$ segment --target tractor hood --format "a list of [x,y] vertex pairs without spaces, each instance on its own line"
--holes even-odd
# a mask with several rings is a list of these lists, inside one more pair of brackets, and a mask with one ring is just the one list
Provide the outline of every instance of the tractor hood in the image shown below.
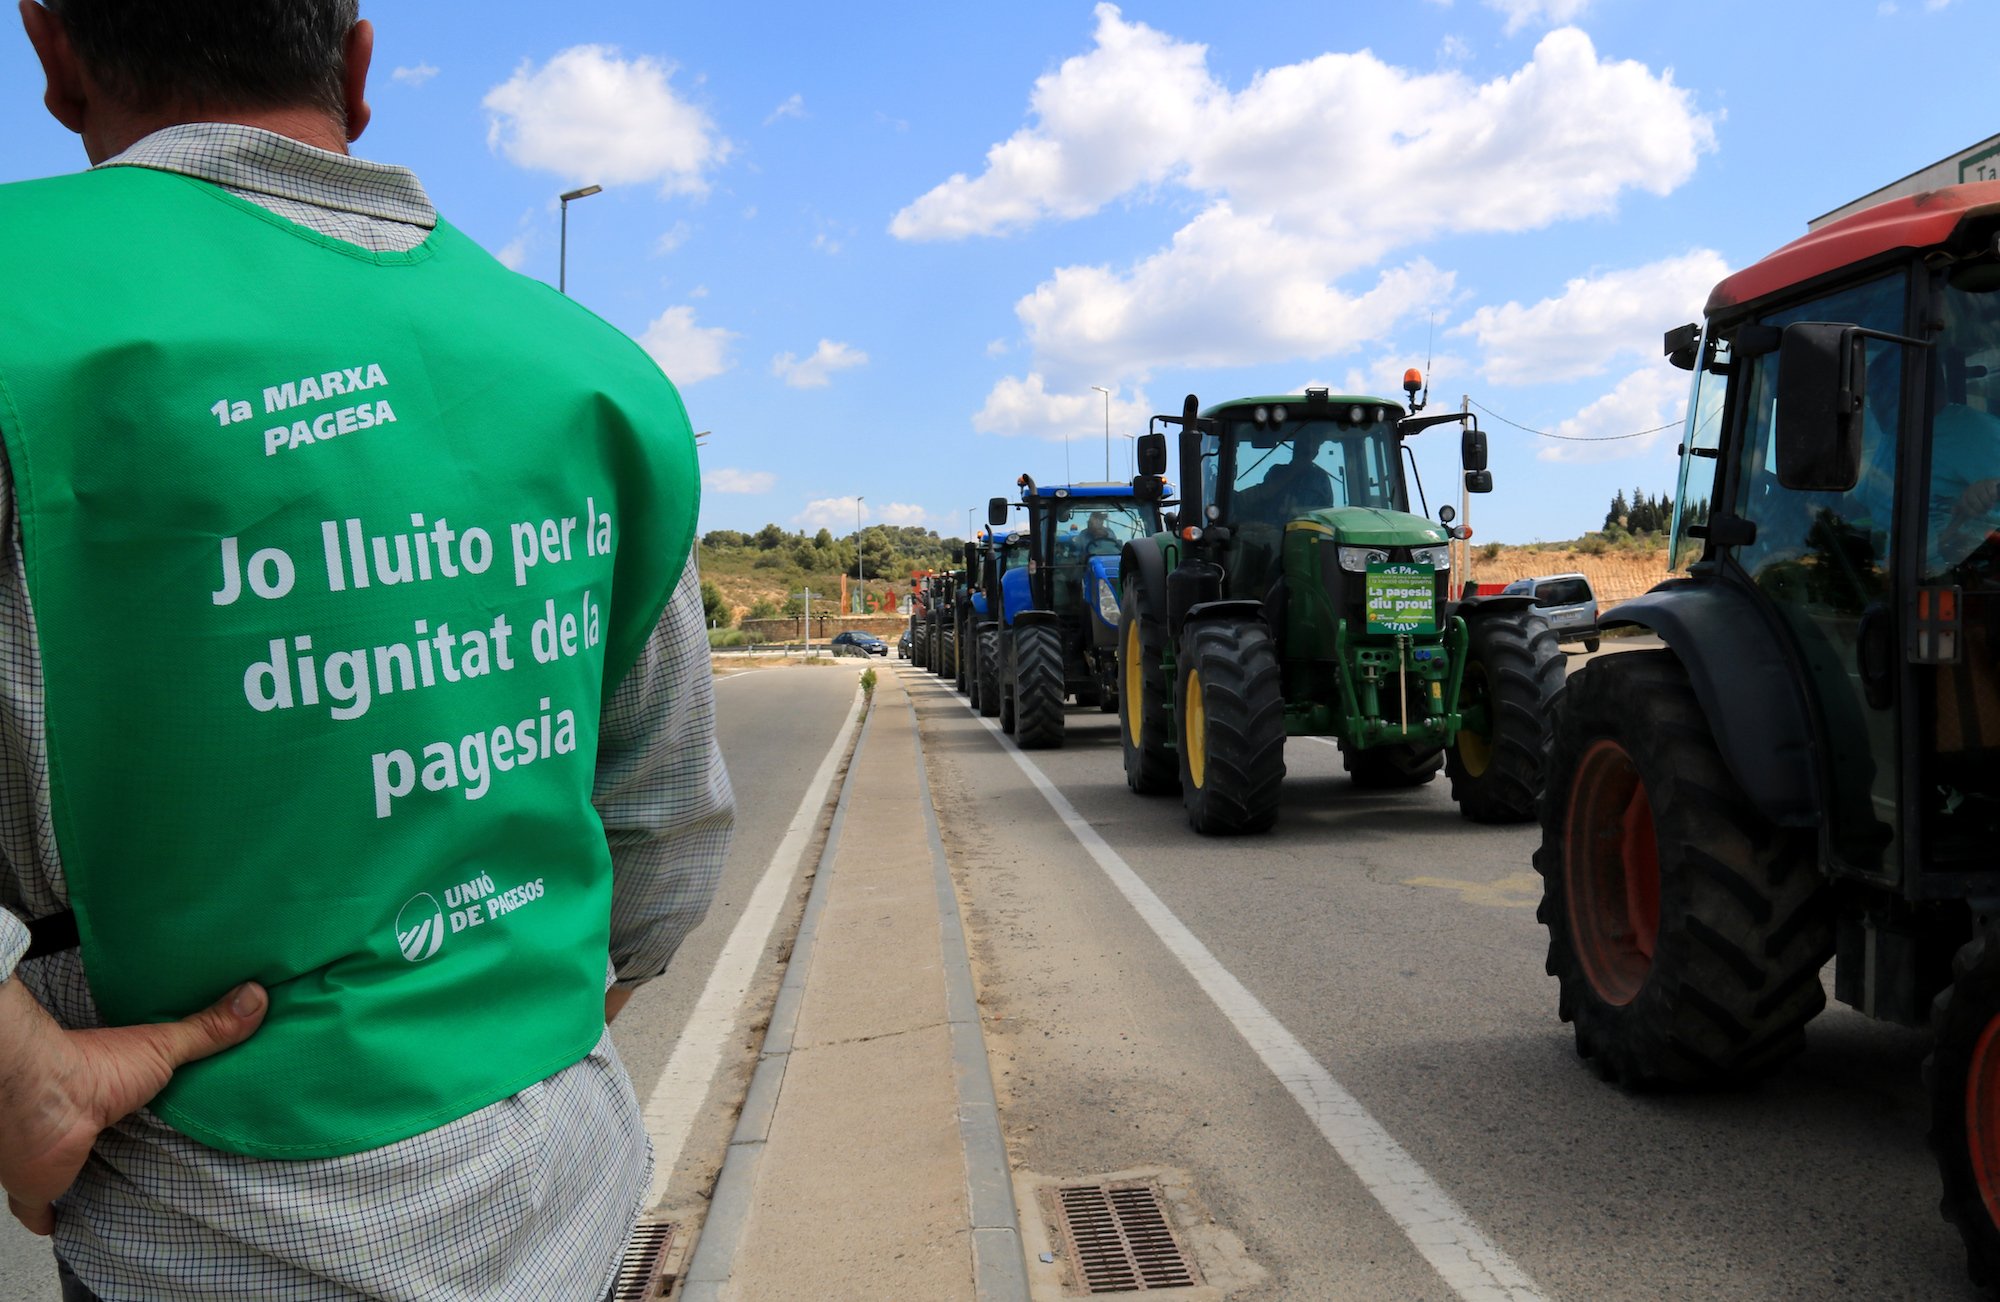
[[1379,508],[1343,507],[1310,512],[1292,521],[1286,529],[1330,534],[1343,544],[1380,547],[1419,546],[1447,543],[1449,538],[1443,526],[1418,515]]

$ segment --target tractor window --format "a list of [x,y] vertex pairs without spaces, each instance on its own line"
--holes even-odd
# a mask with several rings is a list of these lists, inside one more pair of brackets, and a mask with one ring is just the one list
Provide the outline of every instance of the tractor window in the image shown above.
[[1939,868],[1988,867],[2000,832],[2000,267],[1974,263],[1953,274],[1942,291],[1944,329],[1930,358],[1932,439],[1923,495],[1927,510],[1921,585],[1934,594],[1956,588],[1961,630],[1957,661],[1921,670],[1920,715],[1930,865]]
[[1058,564],[1079,562],[1092,555],[1118,556],[1127,541],[1149,536],[1155,529],[1152,516],[1135,502],[1073,499],[1063,510],[1056,526],[1055,559]]
[[[1352,424],[1325,419],[1288,422],[1284,426],[1260,428],[1249,421],[1234,422],[1235,465],[1230,516],[1236,523],[1281,526],[1309,511],[1356,506],[1402,510],[1405,497],[1392,424],[1384,420]],[[1369,414],[1388,409],[1366,408]]]
[[1686,532],[1688,525],[1707,523],[1718,467],[1722,417],[1731,349],[1728,341],[1710,336],[1704,339],[1703,362],[1695,369],[1688,421],[1683,432],[1682,459],[1671,530],[1670,569],[1676,569],[1696,550]]
[[[1860,630],[1864,620],[1894,619],[1891,594],[1895,474],[1900,438],[1904,349],[1886,340],[1868,340],[1862,459],[1858,483],[1846,492],[1790,490],[1779,484],[1775,459],[1778,352],[1748,358],[1736,511],[1756,525],[1756,540],[1737,549],[1735,559],[1783,617],[1792,634],[1825,727],[1823,754],[1830,772],[1830,848],[1835,859],[1853,871],[1874,875],[1893,872],[1900,852],[1896,713],[1869,707],[1859,674]],[[1781,326],[1799,321],[1850,323],[1902,334],[1908,281],[1900,272],[1762,318],[1762,324]]]

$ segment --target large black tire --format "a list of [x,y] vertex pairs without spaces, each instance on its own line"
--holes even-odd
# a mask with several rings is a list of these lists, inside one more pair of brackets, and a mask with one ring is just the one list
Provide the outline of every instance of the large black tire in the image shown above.
[[921,622],[916,625],[912,640],[911,661],[921,667],[928,668],[928,640],[929,630],[927,622]]
[[1556,634],[1545,618],[1528,610],[1476,615],[1470,620],[1470,645],[1461,694],[1461,707],[1484,725],[1462,729],[1445,756],[1452,796],[1465,819],[1481,823],[1513,823],[1533,820],[1541,794],[1552,703],[1564,680],[1564,660]]
[[1560,982],[1559,1014],[1575,1025],[1576,1049],[1606,1079],[1634,1089],[1708,1086],[1748,1081],[1770,1073],[1802,1049],[1804,1027],[1825,1005],[1819,973],[1834,948],[1833,915],[1811,835],[1775,828],[1761,817],[1729,773],[1685,672],[1673,652],[1627,652],[1581,668],[1559,697],[1535,862],[1545,890],[1537,915],[1550,934],[1546,970]]
[[998,631],[986,631],[979,634],[977,646],[978,709],[981,716],[990,718],[999,716],[1002,708],[1002,693],[1000,669],[1001,646]]
[[941,630],[940,666],[939,673],[941,677],[957,678],[956,636],[955,628],[951,625],[944,625]]
[[955,690],[969,696],[975,676],[970,665],[974,657],[972,651],[972,638],[969,625],[962,620],[956,622],[953,643],[953,669]]
[[1016,628],[1013,640],[1015,739],[1023,749],[1057,748],[1063,745],[1065,688],[1060,628],[1039,624]]
[[1969,1273],[1976,1284],[1988,1288],[2000,1279],[2000,1227],[1992,1210],[2000,1200],[2000,942],[1989,932],[1964,945],[1954,960],[1954,982],[1936,997],[1933,1007],[1934,1048],[1923,1069],[1931,1098],[1930,1142],[1944,1186],[1939,1210],[1958,1228],[1967,1248]]
[[1443,751],[1437,747],[1425,747],[1407,743],[1360,750],[1352,749],[1343,743],[1341,747],[1343,766],[1354,786],[1369,789],[1398,789],[1428,784],[1443,767]]
[[1179,644],[1176,716],[1180,726],[1177,746],[1183,802],[1191,827],[1206,835],[1233,835],[1267,831],[1275,822],[1284,773],[1284,708],[1280,666],[1269,630],[1262,623],[1213,620],[1187,625]]
[[1120,629],[1120,670],[1123,682],[1117,696],[1124,769],[1129,789],[1140,794],[1173,794],[1181,788],[1168,713],[1172,685],[1162,664],[1168,635],[1164,612],[1147,610],[1139,583],[1127,582],[1122,595]]

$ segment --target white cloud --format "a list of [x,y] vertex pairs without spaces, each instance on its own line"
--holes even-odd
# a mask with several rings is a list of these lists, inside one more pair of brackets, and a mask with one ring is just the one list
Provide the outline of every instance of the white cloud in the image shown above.
[[417,65],[396,67],[392,73],[392,79],[398,83],[415,88],[422,86],[436,76],[440,70],[426,62],[421,62]]
[[[1049,392],[1043,374],[1031,373],[1025,377],[1005,377],[990,391],[982,410],[973,417],[973,427],[980,432],[1009,436],[1024,435],[1060,441],[1070,438],[1103,437],[1106,429],[1105,396],[1085,386],[1074,392]],[[1143,390],[1127,395],[1114,387],[1110,402],[1110,431],[1115,441],[1120,435],[1143,433],[1153,410]]]
[[800,389],[827,387],[834,372],[865,365],[869,359],[866,353],[844,343],[822,338],[814,354],[802,360],[792,353],[783,353],[773,358],[771,372],[782,379],[787,386]]
[[[792,523],[797,526],[810,529],[826,528],[832,531],[854,530],[857,519],[856,497],[849,496],[817,499],[809,502],[803,510],[792,518]],[[875,513],[866,510],[864,501],[860,519],[864,522]]]
[[1688,389],[1688,377],[1663,362],[1629,374],[1612,390],[1548,432],[1571,439],[1594,439],[1606,441],[1588,442],[1555,441],[1537,452],[1537,460],[1570,464],[1594,463],[1637,458],[1650,452],[1664,441],[1673,441],[1684,411]]
[[677,385],[684,387],[727,371],[731,365],[727,355],[729,342],[739,336],[723,327],[703,327],[695,324],[693,307],[683,305],[670,308],[650,324],[638,341]]
[[804,105],[802,94],[794,93],[772,110],[764,120],[764,125],[768,126],[787,118],[803,119],[807,116]]
[[490,115],[489,145],[520,167],[549,172],[570,181],[622,184],[658,182],[667,193],[704,193],[707,188],[706,173],[729,157],[730,143],[718,135],[708,113],[677,96],[670,85],[672,66],[646,56],[625,60],[613,46],[581,45],[562,51],[538,69],[524,62],[509,80],[489,91],[483,102]]
[[1449,334],[1474,336],[1485,351],[1484,377],[1495,384],[1521,384],[1569,380],[1602,373],[1619,357],[1658,357],[1663,326],[1697,318],[1711,289],[1730,269],[1719,253],[1704,249],[1649,265],[1568,281],[1563,294],[1526,307],[1511,302],[1501,307],[1482,307]]
[[842,243],[823,232],[815,235],[812,246],[815,250],[823,252],[831,256],[840,254],[842,247]]
[[1488,7],[1506,16],[1505,32],[1510,35],[1530,24],[1555,26],[1570,22],[1580,17],[1590,8],[1592,0],[1483,0]]
[[[1261,72],[1238,92],[1221,85],[1208,71],[1205,47],[1176,40],[1099,4],[1094,47],[1034,83],[1028,124],[989,151],[982,175],[951,177],[895,214],[890,230],[904,240],[956,239],[1088,216],[1115,200],[1179,190],[1197,198],[1198,212],[1165,247],[1126,266],[1062,266],[1016,305],[1041,371],[1059,390],[1111,378],[1142,378],[1157,367],[1228,365],[1337,356],[1449,296],[1453,277],[1422,260],[1380,270],[1399,248],[1450,233],[1519,231],[1612,211],[1627,190],[1667,193],[1691,176],[1700,155],[1714,148],[1714,124],[1671,79],[1636,62],[1603,60],[1584,32],[1567,28],[1548,33],[1517,71],[1479,84],[1453,68],[1419,73],[1388,65],[1369,52],[1328,54]],[[1475,202],[1463,189],[1467,175],[1482,177]],[[1366,273],[1373,285],[1340,284]]]
[[899,527],[928,527],[930,523],[930,516],[922,507],[912,504],[891,502],[885,505],[880,512],[882,523]]
[[990,358],[997,358],[1005,355],[1011,351],[1012,347],[1011,341],[1005,338],[995,338],[985,347],[985,355]]
[[749,471],[732,468],[718,468],[704,472],[702,479],[703,487],[710,492],[726,494],[759,494],[769,491],[776,483],[775,473],[764,471]]
[[683,245],[692,233],[692,228],[683,220],[661,234],[656,241],[653,250],[653,256],[662,256],[672,253]]
[[1468,62],[1472,56],[1472,50],[1465,40],[1455,35],[1447,34],[1441,41],[1437,57],[1440,64],[1458,64]]
[[495,253],[496,259],[511,270],[520,271],[525,264],[532,242],[532,232],[524,230]]

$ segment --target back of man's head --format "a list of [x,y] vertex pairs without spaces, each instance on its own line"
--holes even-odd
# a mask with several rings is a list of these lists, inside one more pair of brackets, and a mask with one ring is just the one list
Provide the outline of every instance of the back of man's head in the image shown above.
[[341,116],[345,111],[342,80],[346,37],[358,19],[358,0],[45,0],[48,8],[62,21],[76,54],[100,89],[134,111],[313,107]]

